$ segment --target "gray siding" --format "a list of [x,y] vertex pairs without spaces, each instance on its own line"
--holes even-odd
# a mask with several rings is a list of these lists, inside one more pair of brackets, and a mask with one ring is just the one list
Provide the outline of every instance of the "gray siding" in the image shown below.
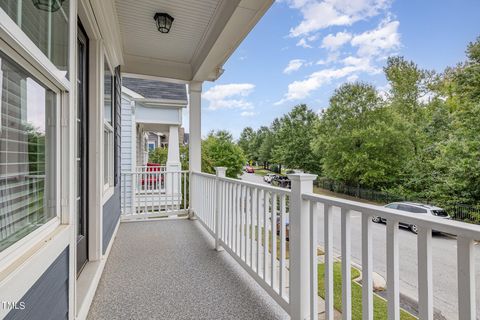
[[105,253],[108,246],[111,240],[112,235],[119,220],[121,211],[120,202],[121,204],[121,194],[120,183],[115,188],[114,194],[112,196],[105,204],[103,207],[103,253]]
[[114,146],[115,158],[114,166],[115,176],[115,186],[114,193],[111,198],[107,201],[103,207],[103,242],[102,246],[104,254],[110,242],[121,213],[120,202],[121,204],[121,181],[120,177],[121,155],[120,151],[121,139],[121,80],[120,69],[118,66],[115,70],[115,93],[114,97],[115,131],[115,142]]
[[5,319],[12,320],[21,320],[25,319],[34,320],[47,320],[68,319],[68,310],[69,292],[68,288],[69,280],[69,248],[67,247],[44,273],[35,283],[23,297],[19,300],[25,303],[25,310],[13,310],[7,314]]

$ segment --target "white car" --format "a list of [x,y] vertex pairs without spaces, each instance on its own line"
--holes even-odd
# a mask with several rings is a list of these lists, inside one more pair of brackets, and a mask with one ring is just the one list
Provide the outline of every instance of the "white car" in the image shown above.
[[264,181],[268,183],[271,183],[272,181],[277,175],[272,173],[267,173],[269,174],[266,174],[263,178]]
[[[386,208],[394,209],[418,214],[425,214],[434,216],[439,218],[446,219],[452,219],[445,210],[441,208],[429,205],[419,203],[407,202],[396,202],[385,205]],[[400,226],[408,228],[415,234],[418,232],[418,227],[415,225],[399,222]],[[379,223],[385,223],[386,219],[376,216],[372,218],[372,222]]]

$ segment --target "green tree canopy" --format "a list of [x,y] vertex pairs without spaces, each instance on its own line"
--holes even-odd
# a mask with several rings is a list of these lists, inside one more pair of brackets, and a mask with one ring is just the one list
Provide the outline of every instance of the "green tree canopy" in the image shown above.
[[318,118],[315,112],[303,104],[294,107],[291,111],[273,123],[272,127],[274,131],[274,144],[272,152],[272,157],[275,163],[282,164],[293,169],[302,169],[308,172],[315,173],[319,173],[321,169],[319,158],[312,153],[311,142],[314,136],[314,125]]
[[234,143],[232,135],[226,131],[219,131],[215,132],[211,131],[208,135],[206,139],[202,141],[202,171],[208,173],[215,173],[215,167],[227,167],[226,175],[229,177],[236,178],[242,173],[243,167],[246,162],[246,158],[242,149],[238,145]]
[[325,112],[316,127],[316,138],[312,144],[316,156],[323,159],[323,169],[326,176],[356,186],[360,185],[372,187],[378,187],[392,184],[398,177],[401,171],[402,160],[405,160],[405,145],[402,125],[395,113],[385,107],[375,88],[369,84],[361,83],[347,83],[336,89],[330,100],[329,108]]

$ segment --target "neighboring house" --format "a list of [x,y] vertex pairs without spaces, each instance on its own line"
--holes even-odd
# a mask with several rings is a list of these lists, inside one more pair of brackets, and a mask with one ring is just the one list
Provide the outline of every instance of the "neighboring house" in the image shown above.
[[[123,77],[122,82],[122,112],[128,120],[124,120],[123,127],[126,133],[122,133],[122,172],[135,172],[136,167],[145,166],[148,161],[149,152],[158,147],[167,147],[171,142],[174,147],[170,153],[169,161],[171,165],[179,163],[178,147],[183,141],[180,135],[183,131],[182,124],[182,110],[187,107],[188,102],[186,85],[146,79]],[[136,159],[131,158],[130,154],[136,154]],[[161,165],[167,166],[167,162]]]
[[[184,138],[179,134],[183,132],[182,123],[182,110],[187,107],[188,102],[186,85],[155,80],[126,77],[122,78],[122,116],[121,153],[122,194],[124,198],[122,202],[122,211],[134,203],[151,202],[151,196],[146,194],[155,191],[163,193],[167,191],[168,183],[167,179],[170,174],[163,174],[158,178],[165,179],[162,183],[148,185],[148,191],[142,183],[143,176],[137,177],[128,173],[144,172],[148,170],[147,165],[150,152],[159,147],[165,148],[169,145],[167,162],[162,164],[162,171],[177,172],[181,171],[179,147]],[[175,194],[180,194],[179,190],[170,190]],[[176,184],[177,189],[180,184]]]
[[[325,260],[325,319],[333,319],[333,257],[334,221],[341,221],[338,236],[342,244],[343,318],[351,319],[351,223],[361,224],[362,263],[363,319],[373,319],[372,276],[373,230],[370,218],[374,215],[387,219],[386,240],[388,319],[399,319],[400,311],[398,222],[418,225],[418,263],[419,311],[421,319],[433,319],[432,250],[431,228],[457,236],[458,319],[476,319],[474,240],[480,239],[479,226],[404,213],[391,209],[313,194],[313,174],[291,174],[292,190],[282,189],[224,177],[227,168],[216,168],[216,175],[201,173],[201,94],[204,81],[215,81],[221,76],[224,64],[275,1],[267,0],[1,0],[0,5],[0,319],[109,319],[219,319],[266,318],[315,319],[318,315],[317,269],[318,221],[323,223]],[[146,161],[138,146],[148,149],[146,132],[168,133],[169,154],[165,170],[155,165],[141,172],[121,172]],[[180,140],[188,141],[189,169],[181,171],[178,150]],[[189,137],[180,139],[181,111],[188,101]],[[286,234],[289,238],[287,261]],[[159,219],[174,215],[177,219]],[[123,192],[131,192],[130,200]]]

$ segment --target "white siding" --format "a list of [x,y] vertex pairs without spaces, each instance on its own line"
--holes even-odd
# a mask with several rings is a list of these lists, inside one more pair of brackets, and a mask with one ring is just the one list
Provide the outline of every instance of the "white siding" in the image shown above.
[[122,196],[122,211],[124,206],[130,209],[132,201],[132,177],[126,173],[134,172],[135,165],[134,161],[135,147],[133,137],[135,129],[135,122],[134,111],[132,107],[132,103],[126,96],[122,96],[121,112],[121,124],[122,128],[121,133],[121,161],[122,183],[121,185],[122,189],[121,198]]

